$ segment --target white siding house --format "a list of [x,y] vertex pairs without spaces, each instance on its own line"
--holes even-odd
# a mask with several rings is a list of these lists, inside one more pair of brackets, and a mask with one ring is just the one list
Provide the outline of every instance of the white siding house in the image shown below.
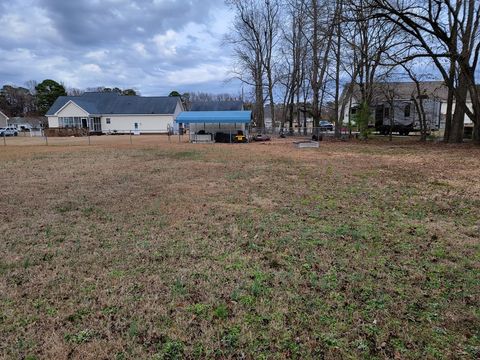
[[129,130],[152,133],[165,133],[173,129],[178,129],[174,122],[177,117],[182,111],[183,109],[181,101],[179,101],[176,106],[173,114],[155,115],[150,114],[134,115],[121,115],[117,114],[109,115],[105,115],[101,117],[101,123],[102,131],[106,133],[121,132]]
[[133,132],[137,134],[144,133],[167,133],[175,128],[175,118],[184,110],[180,97],[155,97],[123,96],[112,93],[86,93],[81,96],[73,97],[59,97],[47,113],[49,128],[83,128],[95,133],[126,133]]

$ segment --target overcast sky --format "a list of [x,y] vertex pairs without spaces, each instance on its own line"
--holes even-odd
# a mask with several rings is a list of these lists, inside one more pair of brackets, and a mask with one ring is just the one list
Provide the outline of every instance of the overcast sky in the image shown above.
[[166,95],[172,90],[185,91],[204,91],[216,93],[228,92],[239,94],[239,84],[228,82],[231,59],[229,49],[222,45],[223,36],[230,26],[232,15],[221,0],[0,0],[0,86],[7,84],[23,85],[28,80],[41,80],[48,78],[63,82],[69,87],[82,88],[102,86],[138,89],[144,95]]

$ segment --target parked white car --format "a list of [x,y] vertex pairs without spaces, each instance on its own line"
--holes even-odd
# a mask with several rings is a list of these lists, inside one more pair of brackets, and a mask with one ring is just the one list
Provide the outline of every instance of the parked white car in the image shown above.
[[0,137],[13,136],[18,136],[18,131],[14,128],[0,128]]

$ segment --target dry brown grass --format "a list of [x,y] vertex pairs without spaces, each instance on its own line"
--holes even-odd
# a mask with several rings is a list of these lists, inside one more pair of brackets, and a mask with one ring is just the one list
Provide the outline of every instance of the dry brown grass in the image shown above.
[[94,138],[90,147],[81,139],[59,139],[48,147],[34,144],[37,139],[8,139],[10,146],[0,148],[0,254],[0,357],[65,359],[190,358],[474,358],[479,355],[480,185],[480,149],[468,146],[420,145],[411,142],[323,143],[320,149],[296,150],[288,140],[246,145],[192,145],[158,136],[136,137],[132,147],[127,136]]

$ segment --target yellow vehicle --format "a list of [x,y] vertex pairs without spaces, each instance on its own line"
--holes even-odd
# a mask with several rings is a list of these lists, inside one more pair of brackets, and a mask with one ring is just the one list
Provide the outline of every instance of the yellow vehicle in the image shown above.
[[247,143],[248,141],[246,136],[244,135],[236,135],[234,138],[234,142],[237,143]]
[[238,143],[247,143],[248,141],[247,137],[243,134],[243,131],[238,131],[237,135],[234,136],[233,141],[233,142]]

